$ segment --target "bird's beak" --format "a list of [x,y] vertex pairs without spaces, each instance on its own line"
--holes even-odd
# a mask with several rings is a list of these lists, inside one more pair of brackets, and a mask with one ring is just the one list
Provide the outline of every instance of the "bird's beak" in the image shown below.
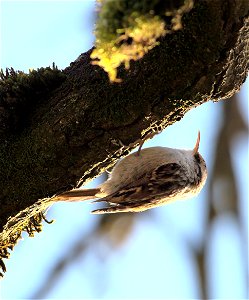
[[200,131],[198,131],[198,135],[197,140],[195,146],[193,150],[193,151],[194,156],[197,152],[198,153],[199,146],[200,142]]

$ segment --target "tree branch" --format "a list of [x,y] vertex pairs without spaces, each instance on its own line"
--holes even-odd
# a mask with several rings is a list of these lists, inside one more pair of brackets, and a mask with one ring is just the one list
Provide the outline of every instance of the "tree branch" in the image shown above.
[[[52,87],[44,83],[44,77],[34,79],[37,86],[28,81],[32,74],[25,76],[25,89],[23,89],[23,81],[18,79],[18,74],[8,76],[1,83],[0,115],[1,139],[0,152],[0,224],[1,230],[0,239],[1,257],[7,256],[5,247],[14,245],[23,230],[34,231],[41,220],[40,212],[53,202],[51,196],[86,182],[114,164],[116,160],[128,152],[124,149],[120,149],[119,139],[127,146],[153,130],[160,130],[181,119],[188,110],[211,99],[215,101],[229,97],[239,90],[246,78],[248,67],[248,2],[243,0],[203,1],[195,1],[194,8],[182,18],[183,29],[167,35],[160,40],[160,45],[151,50],[143,59],[132,63],[129,72],[120,67],[117,75],[124,80],[120,83],[110,83],[106,74],[100,67],[92,65],[90,58],[91,50],[83,54],[65,70],[56,75]],[[23,90],[21,100],[19,96],[19,89]],[[9,124],[15,119],[13,127]]]

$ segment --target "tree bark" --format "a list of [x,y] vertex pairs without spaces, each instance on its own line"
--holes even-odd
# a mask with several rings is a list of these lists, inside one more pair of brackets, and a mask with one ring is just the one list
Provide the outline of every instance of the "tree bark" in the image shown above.
[[[0,126],[1,130],[0,161],[0,241],[1,257],[7,256],[6,247],[14,245],[20,235],[21,231],[26,229],[30,233],[40,230],[41,212],[53,202],[52,196],[87,182],[115,163],[117,159],[128,153],[129,149],[121,148],[119,141],[127,146],[153,130],[161,130],[181,119],[188,110],[210,100],[216,101],[231,97],[246,79],[248,67],[249,22],[248,17],[249,3],[245,0],[195,1],[194,8],[182,18],[183,29],[167,35],[160,40],[160,45],[154,48],[140,60],[132,63],[129,71],[119,67],[118,76],[123,79],[121,83],[110,83],[106,74],[100,67],[91,64],[90,56],[91,50],[83,54],[60,74],[50,81],[57,82],[50,86],[46,83],[46,92],[39,83],[35,91],[27,84],[20,101],[18,90],[11,87],[11,93],[7,92],[3,93],[0,100]],[[12,80],[17,74],[4,81]]]

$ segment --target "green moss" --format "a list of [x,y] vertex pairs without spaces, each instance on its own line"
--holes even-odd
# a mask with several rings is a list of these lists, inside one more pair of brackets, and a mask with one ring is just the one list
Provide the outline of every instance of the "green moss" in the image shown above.
[[0,268],[3,272],[0,272],[0,277],[3,277],[3,273],[7,272],[6,271],[6,267],[4,263],[3,259],[8,259],[10,255],[10,254],[9,250],[13,250],[14,247],[18,242],[21,238],[22,232],[28,232],[26,233],[30,236],[28,237],[34,237],[34,233],[37,232],[41,232],[42,230],[42,222],[43,220],[48,223],[50,224],[54,221],[48,221],[45,217],[42,211],[30,217],[27,215],[25,215],[25,212],[20,212],[15,218],[15,220],[10,220],[10,221],[14,223],[15,224],[11,224],[12,228],[13,229],[9,232],[6,228],[7,233],[3,232],[2,235],[6,234],[6,238],[1,241],[0,248]]
[[1,119],[0,128],[0,140],[7,136],[17,133],[24,128],[29,116],[33,108],[37,107],[38,103],[44,101],[46,95],[50,93],[62,83],[67,76],[53,64],[52,68],[48,67],[35,70],[30,70],[28,74],[21,71],[16,71],[12,68],[0,71],[0,107],[4,108],[3,115],[3,119]]
[[[37,199],[37,195],[46,185],[48,181],[48,176],[46,170],[44,170],[45,161],[47,161],[49,155],[54,152],[48,150],[48,154],[46,156],[42,155],[43,152],[38,149],[36,140],[25,138],[23,134],[21,138],[16,138],[15,142],[9,143],[8,142],[0,144],[0,186],[3,196],[1,210],[2,208],[2,217],[9,215],[9,211],[11,211],[12,215],[8,220],[1,233],[0,240],[0,266],[4,273],[6,270],[3,259],[9,257],[9,249],[12,250],[21,237],[22,232],[26,232],[31,237],[33,237],[35,232],[39,232],[42,231],[42,221],[46,220],[43,213],[47,207],[46,201],[42,200],[42,204],[39,205],[35,204],[32,206],[25,209],[25,203],[22,202],[27,198],[32,198]],[[7,198],[12,200],[5,204],[5,194]],[[43,190],[44,197],[47,191]],[[0,276],[4,276],[3,275],[0,271]],[[19,193],[15,193],[17,189]]]
[[[0,75],[0,101],[8,102],[8,97],[15,96],[16,97],[22,98],[26,96],[26,94],[36,96],[40,94],[51,90],[51,87],[55,87],[59,85],[65,78],[65,74],[61,71],[53,64],[52,69],[51,67],[41,68],[34,70],[30,70],[28,74],[21,71],[16,71],[12,68],[6,69],[5,73],[1,68]],[[35,98],[32,99],[35,100]]]
[[[6,207],[6,209],[15,211],[24,208],[23,201],[28,198],[31,199],[37,199],[37,195],[42,195],[47,198],[47,187],[50,181],[51,176],[49,166],[56,166],[50,170],[61,168],[58,164],[56,165],[55,151],[56,146],[53,140],[47,143],[37,139],[41,138],[44,136],[41,132],[36,134],[23,134],[10,142],[0,144],[0,187],[4,196],[6,193],[6,198],[12,200]],[[2,212],[4,213],[4,207],[2,207]],[[15,193],[17,189],[19,193]],[[4,202],[4,198],[0,200]]]
[[137,60],[141,58],[150,50],[158,44],[158,39],[173,30],[177,30],[182,28],[181,23],[181,19],[182,15],[190,10],[193,6],[193,0],[178,1],[178,6],[175,5],[174,9],[171,8],[170,2],[157,0],[151,1],[144,1],[118,0],[114,1],[108,0],[100,2],[98,18],[95,31],[96,39],[95,47],[90,58],[95,59],[93,63],[102,67],[108,74],[111,81],[120,82],[121,80],[117,78],[117,68],[123,63],[128,70],[131,60]]

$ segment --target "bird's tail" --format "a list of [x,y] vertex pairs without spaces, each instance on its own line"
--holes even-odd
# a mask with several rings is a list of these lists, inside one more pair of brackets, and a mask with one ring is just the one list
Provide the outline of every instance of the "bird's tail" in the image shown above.
[[56,201],[67,201],[71,202],[78,201],[83,201],[97,198],[99,198],[95,195],[100,192],[100,190],[99,188],[96,188],[92,189],[77,189],[66,192],[54,197],[53,200]]

